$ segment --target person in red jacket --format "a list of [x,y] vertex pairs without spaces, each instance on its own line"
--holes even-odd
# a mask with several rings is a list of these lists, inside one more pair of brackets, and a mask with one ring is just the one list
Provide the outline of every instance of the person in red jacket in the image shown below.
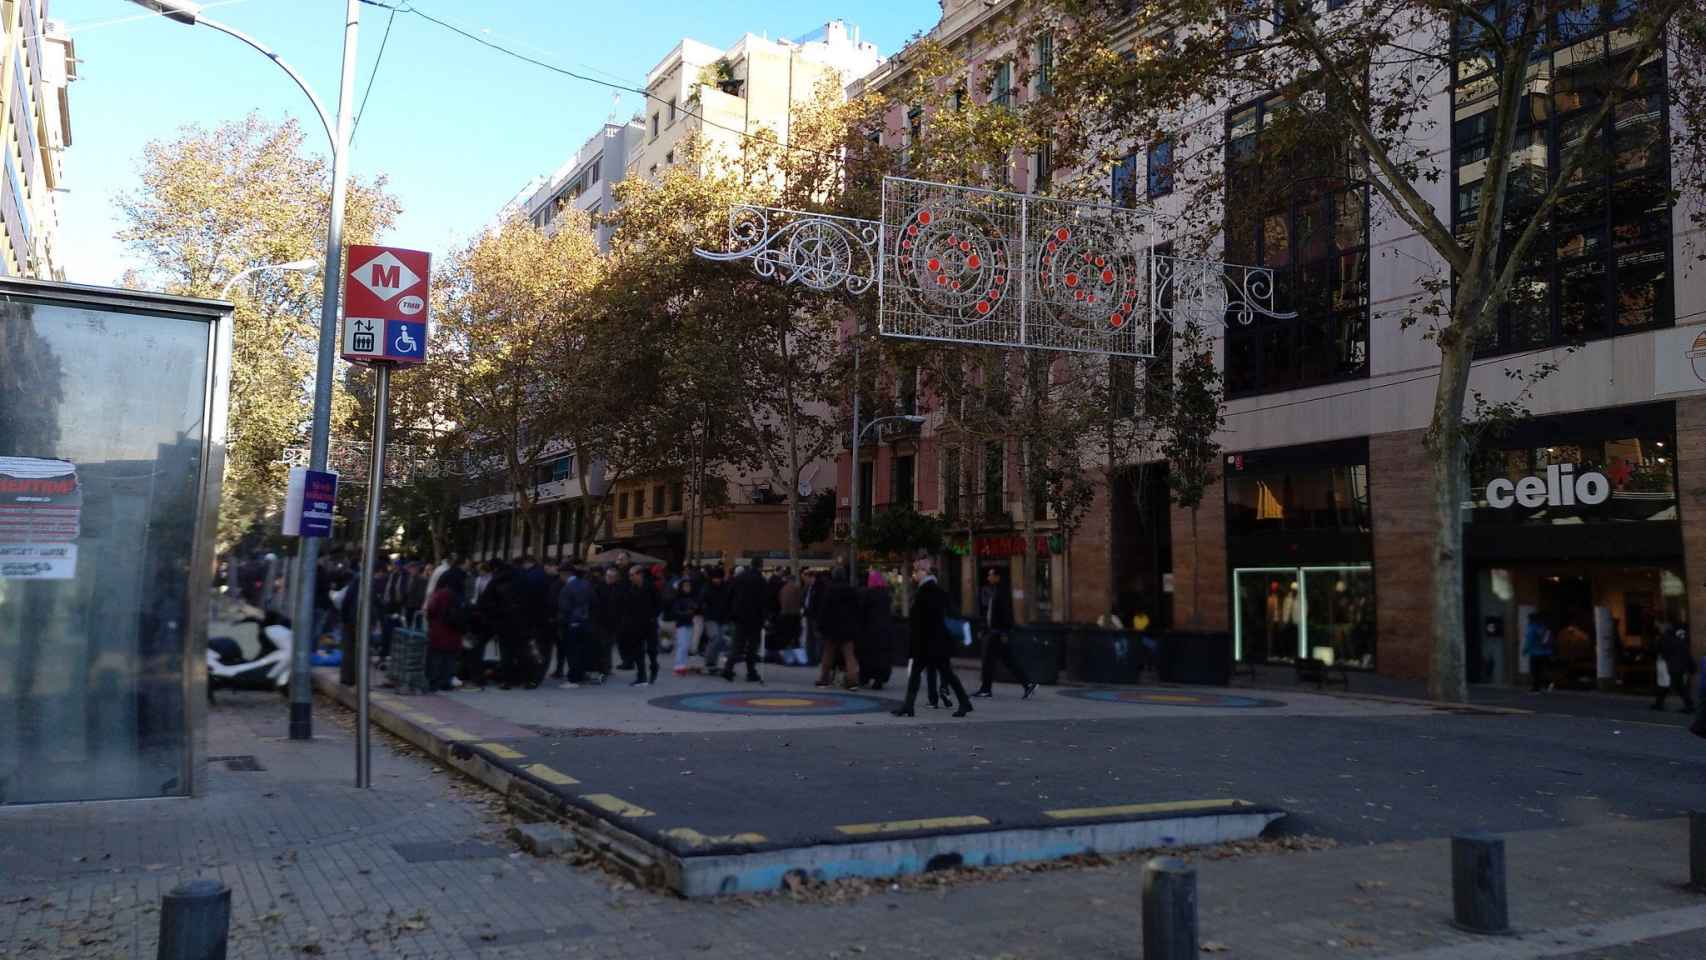
[[453,565],[440,576],[434,591],[428,599],[426,607],[428,630],[427,672],[429,688],[435,691],[447,691],[459,686],[455,674],[463,646],[463,635],[467,628],[467,606],[464,594],[466,575],[459,565]]

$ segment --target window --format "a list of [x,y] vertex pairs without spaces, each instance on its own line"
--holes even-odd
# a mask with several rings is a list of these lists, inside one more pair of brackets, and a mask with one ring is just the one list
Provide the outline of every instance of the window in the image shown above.
[[671,485],[670,494],[670,511],[674,513],[679,513],[683,511],[684,495],[684,484],[680,480]]
[[1285,466],[1250,470],[1229,469],[1226,475],[1227,535],[1246,536],[1267,533],[1310,531],[1368,532],[1370,528],[1367,464],[1324,466]]
[[[1578,525],[1586,523],[1646,521],[1675,522],[1677,515],[1677,451],[1675,419],[1667,404],[1523,421],[1471,453],[1468,498],[1474,508],[1470,516],[1472,524],[1525,525]],[[1584,503],[1580,491],[1598,495]],[[1503,481],[1502,489],[1488,489],[1496,481]],[[1529,488],[1519,486],[1529,477]],[[1592,472],[1600,476],[1584,480]]]
[[1343,148],[1314,128],[1311,115],[1277,95],[1231,112],[1228,117],[1225,260],[1274,268],[1277,307],[1299,312],[1293,320],[1262,319],[1227,326],[1225,384],[1228,396],[1263,393],[1367,376],[1369,297],[1366,188],[1343,179]]
[[1136,153],[1132,152],[1121,159],[1112,169],[1110,202],[1115,206],[1131,208],[1136,206]]
[[629,493],[623,492],[618,495],[617,513],[618,519],[627,519],[629,512]]
[[642,488],[633,491],[631,501],[633,516],[637,519],[641,518],[645,516],[645,490]]
[[665,165],[675,165],[675,150],[671,150],[666,154],[665,161]]
[[656,180],[659,172],[659,167],[656,163],[650,166],[648,173],[651,179]]
[[[1593,151],[1565,186],[1549,222],[1525,254],[1504,310],[1478,346],[1483,354],[1515,352],[1672,325],[1674,321],[1666,67],[1662,54],[1638,66],[1630,85],[1617,91],[1610,115],[1598,130],[1587,126],[1606,94],[1607,78],[1627,67],[1626,33],[1610,29],[1620,14],[1617,6],[1565,2],[1555,7],[1545,35],[1551,41],[1535,53],[1508,174],[1507,243],[1526,225],[1572,144],[1594,135]],[[1452,149],[1455,228],[1466,240],[1476,226],[1499,102],[1492,58],[1467,21],[1455,30]],[[1486,13],[1496,21],[1522,15],[1490,5]]]
[[1037,60],[1036,88],[1039,94],[1046,95],[1052,92],[1052,71],[1054,63],[1053,38],[1051,33],[1045,33],[1038,39],[1036,52]]
[[671,126],[676,122],[677,116],[677,109],[678,105],[677,98],[671,97],[668,102],[668,122]]
[[922,133],[922,116],[923,112],[920,106],[914,105],[907,110],[907,139],[905,148],[901,151],[900,164],[903,169],[909,167],[913,159],[912,150],[920,142]]
[[1228,0],[1227,37],[1227,49],[1235,51],[1253,47],[1258,43],[1260,26],[1260,0]]
[[655,142],[658,138],[660,133],[660,114],[654,113],[651,118],[650,139]]
[[986,444],[983,461],[983,512],[986,518],[1005,518],[1004,492],[1005,450],[1001,442],[997,441]]
[[991,103],[1004,108],[1010,108],[1013,104],[1012,63],[1004,60],[994,65],[992,75]]
[[1173,173],[1174,141],[1172,137],[1166,137],[1150,146],[1147,155],[1147,197],[1155,198],[1169,194],[1173,191],[1174,178]]
[[966,96],[966,90],[963,82],[957,84],[952,92],[952,107],[955,112],[959,112],[963,110]]
[[1033,158],[1034,178],[1033,191],[1039,193],[1046,192],[1051,185],[1053,168],[1052,142],[1045,140]]
[[891,461],[891,483],[890,504],[897,506],[909,506],[914,502],[915,458],[911,455],[894,457]]
[[897,404],[899,414],[909,416],[918,415],[918,372],[916,368],[905,368],[897,373]]
[[601,155],[593,161],[586,174],[589,187],[599,182],[601,174],[601,168],[603,156]]
[[665,511],[666,486],[659,484],[653,487],[652,496],[652,511],[654,515],[662,515]]
[[862,461],[859,466],[859,486],[860,502],[866,511],[870,510],[874,504],[874,472],[875,464],[871,461]]
[[942,463],[943,507],[944,516],[951,521],[959,519],[962,508],[962,470],[961,451],[958,447],[945,450]]

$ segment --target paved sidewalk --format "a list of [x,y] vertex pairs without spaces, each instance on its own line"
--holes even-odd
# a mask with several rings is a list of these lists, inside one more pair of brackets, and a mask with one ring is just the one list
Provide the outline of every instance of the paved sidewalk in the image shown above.
[[[1136,958],[1139,864],[1003,874],[975,882],[909,884],[832,904],[776,898],[688,902],[632,889],[595,870],[518,854],[501,838],[506,819],[485,794],[377,736],[373,791],[349,786],[352,761],[346,714],[320,701],[318,740],[305,745],[284,740],[285,714],[276,696],[232,693],[211,713],[213,755],[252,755],[264,770],[239,773],[214,765],[207,797],[191,800],[0,808],[0,958],[153,958],[160,892],[191,876],[218,876],[233,888],[232,957],[361,958],[756,958]],[[1706,899],[1682,889],[1686,827],[1678,820],[1613,822],[1508,836],[1513,920],[1528,936],[1478,941],[1449,927],[1448,846],[1442,839],[1201,862],[1203,938],[1227,949],[1208,957],[1316,960],[1321,957],[1518,958],[1553,956],[1581,960],[1692,960],[1706,954]]]

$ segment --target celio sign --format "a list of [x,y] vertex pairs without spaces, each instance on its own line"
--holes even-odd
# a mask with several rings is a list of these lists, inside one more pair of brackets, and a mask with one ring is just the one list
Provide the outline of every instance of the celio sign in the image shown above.
[[1543,476],[1527,476],[1514,481],[1504,478],[1494,479],[1487,484],[1485,492],[1488,506],[1495,509],[1507,509],[1516,504],[1526,508],[1573,506],[1597,506],[1610,498],[1611,486],[1607,476],[1597,471],[1584,471],[1578,474],[1574,464],[1550,465]]

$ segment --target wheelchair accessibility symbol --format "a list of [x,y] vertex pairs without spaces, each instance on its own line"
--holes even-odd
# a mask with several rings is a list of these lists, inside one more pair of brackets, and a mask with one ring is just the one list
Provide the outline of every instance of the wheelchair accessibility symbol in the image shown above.
[[408,326],[402,326],[394,342],[394,351],[400,354],[413,355],[419,351],[419,344],[412,338]]
[[394,361],[409,363],[424,362],[427,351],[427,331],[425,323],[392,320],[387,322],[382,343],[385,343],[385,356]]

